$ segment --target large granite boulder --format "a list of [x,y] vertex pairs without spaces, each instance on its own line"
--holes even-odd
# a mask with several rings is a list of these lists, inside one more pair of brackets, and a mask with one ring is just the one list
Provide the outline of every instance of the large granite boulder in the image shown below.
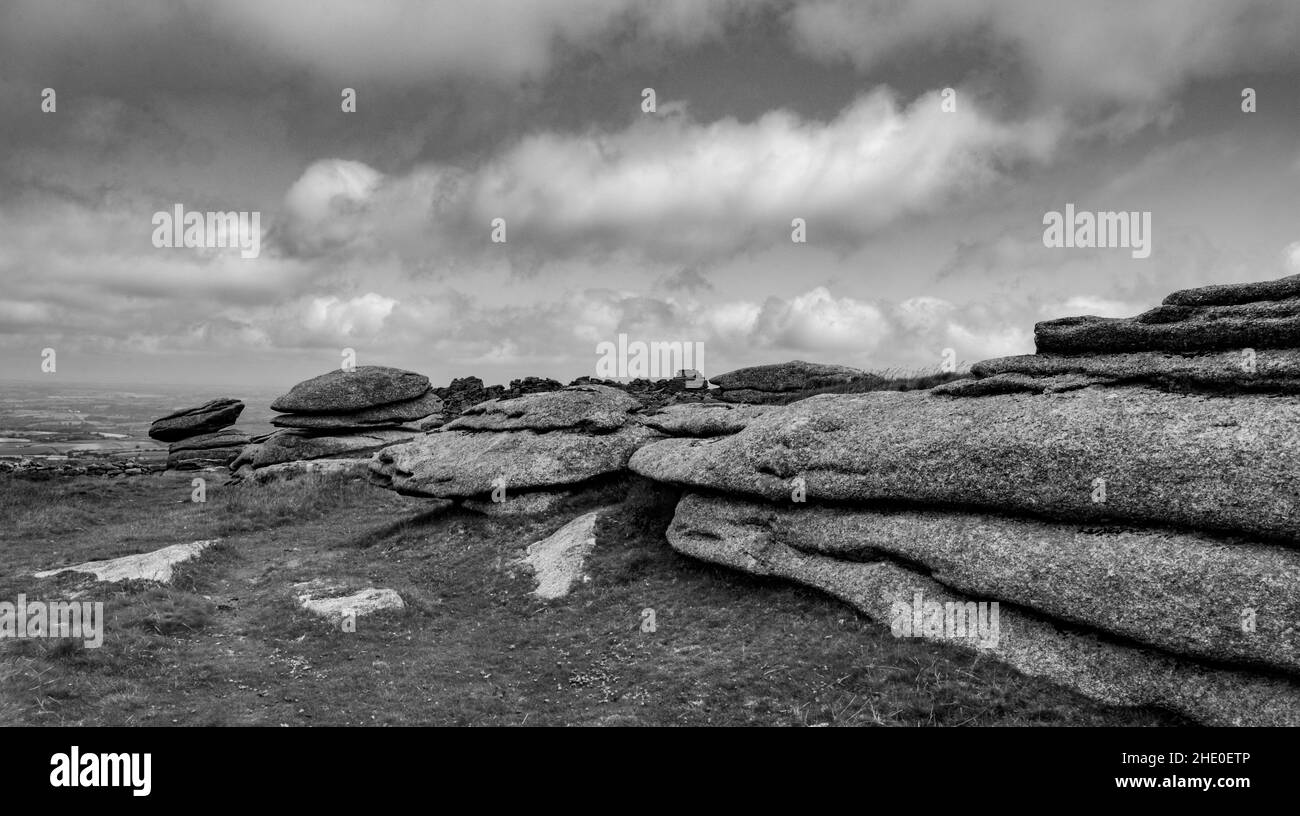
[[212,400],[200,406],[183,409],[159,418],[152,423],[148,433],[151,438],[164,442],[175,442],[191,437],[213,433],[235,423],[245,406],[239,399],[221,398]]
[[652,440],[661,438],[659,434],[634,422],[613,432],[594,434],[558,430],[545,433],[524,430],[499,433],[444,429],[383,450],[371,461],[371,477],[375,483],[405,495],[451,498],[485,497],[503,483],[507,494],[576,484],[624,470],[633,451]]
[[689,507],[668,529],[669,544],[684,554],[758,575],[790,579],[830,593],[901,636],[915,636],[993,657],[1028,675],[1044,678],[1112,705],[1161,707],[1208,725],[1261,726],[1300,726],[1300,685],[1282,677],[1212,665],[1059,624],[1037,613],[998,603],[996,624],[983,633],[969,627],[970,614],[985,602],[984,620],[994,622],[992,601],[983,596],[958,593],[918,571],[890,561],[857,561],[805,551],[776,536],[764,525],[713,516],[711,509],[692,514]]
[[300,383],[272,403],[271,408],[278,412],[316,414],[351,413],[391,403],[414,400],[424,395],[431,388],[427,377],[413,372],[382,366],[359,366],[349,371],[338,369]]
[[799,392],[841,385],[867,379],[881,379],[875,375],[848,366],[819,364],[796,360],[784,363],[746,367],[710,378],[710,382],[719,387],[718,398],[726,401],[756,403],[779,402]]
[[578,430],[593,433],[608,433],[622,427],[630,421],[631,413],[641,407],[639,402],[621,390],[604,386],[585,385],[569,387],[558,391],[538,392],[512,399],[487,401],[466,409],[461,416],[442,426],[442,431],[504,431],[531,430],[535,431]]
[[170,444],[167,461],[167,468],[175,470],[193,470],[211,467],[227,467],[251,441],[247,435],[232,428],[227,428],[217,432],[187,438]]
[[893,560],[926,568],[931,578],[963,594],[998,599],[1064,621],[1099,629],[1170,652],[1213,661],[1246,664],[1300,675],[1300,550],[1180,531],[1075,525],[990,514],[913,509],[877,509],[797,503],[783,504],[687,493],[677,506],[675,528],[697,535],[739,539],[757,535],[794,549],[852,562]]
[[391,427],[423,419],[442,412],[444,403],[431,390],[417,398],[384,404],[347,413],[313,414],[283,414],[272,418],[271,423],[275,427],[341,431],[372,429],[378,427]]
[[895,501],[936,507],[1008,510],[1067,520],[1117,520],[1246,533],[1300,544],[1300,482],[1294,476],[1300,454],[1300,399],[1250,395],[1226,397],[1171,394],[1144,388],[1086,389],[1050,395],[1000,395],[962,401],[923,392],[875,392],[858,395],[821,395],[770,411],[735,435],[708,439],[668,439],[643,447],[630,459],[630,469],[652,479],[696,488],[783,500],[791,498],[797,476],[808,501],[863,502]]

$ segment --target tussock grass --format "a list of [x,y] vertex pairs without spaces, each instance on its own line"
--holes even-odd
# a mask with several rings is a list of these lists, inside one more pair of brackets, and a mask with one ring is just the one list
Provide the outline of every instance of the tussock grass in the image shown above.
[[[56,518],[76,505],[102,521],[90,529],[27,539],[41,517],[19,514],[23,535],[0,528],[0,601],[22,592],[48,600],[73,596],[106,602],[104,647],[90,650],[72,641],[0,640],[0,721],[17,724],[302,725],[614,725],[1145,725],[1178,723],[1166,714],[1110,708],[942,645],[899,638],[824,594],[779,580],[763,579],[688,559],[672,551],[663,539],[678,494],[672,489],[642,481],[605,485],[549,517],[494,518],[442,507],[333,476],[260,487],[210,485],[207,505],[188,504],[190,474],[125,479],[122,486],[44,483],[42,493],[0,482],[0,497],[44,502]],[[16,567],[60,558],[78,562],[99,553],[143,549],[199,538],[222,538],[221,546],[178,568],[174,585],[95,585],[74,577],[38,582]],[[516,562],[526,546],[595,507],[604,507],[585,581],[565,599],[548,602],[532,597],[533,576]],[[396,589],[408,609],[359,620],[351,633],[296,608],[292,585],[312,577]],[[645,609],[654,609],[656,631],[643,631]]]
[[374,495],[375,488],[362,480],[342,474],[306,474],[292,480],[273,482],[263,485],[241,485],[225,491],[210,499],[211,509],[220,518],[215,530],[221,535],[249,532],[290,524],[300,519],[319,517],[333,508],[353,506]]

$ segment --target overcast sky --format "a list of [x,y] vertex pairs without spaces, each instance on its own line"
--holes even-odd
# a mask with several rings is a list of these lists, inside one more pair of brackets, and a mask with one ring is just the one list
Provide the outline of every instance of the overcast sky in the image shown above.
[[[344,346],[356,349],[358,363],[409,367],[440,383],[471,373],[495,383],[532,373],[567,380],[595,373],[595,345],[625,332],[632,339],[704,342],[707,373],[795,358],[876,368],[934,368],[948,347],[964,362],[1031,351],[1034,321],[1073,314],[1134,315],[1181,286],[1274,278],[1300,271],[1300,7],[1294,0],[1054,2],[1011,0],[744,2],[589,0],[99,2],[35,1],[0,4],[0,379],[40,379],[41,349],[56,349],[59,381],[285,386],[338,366]],[[1044,248],[1043,215],[1070,202],[1082,210],[1150,210],[1153,233],[1149,259],[1118,249]],[[237,250],[155,248],[153,214],[185,209],[261,212],[261,255],[245,260]],[[807,220],[807,243],[790,241],[794,217]],[[506,219],[507,243],[491,242],[492,219]],[[356,113],[341,111],[342,88],[357,90]],[[1242,112],[1244,87],[1257,90],[1257,113]],[[642,89],[656,90],[657,112],[642,112]],[[56,112],[41,111],[43,88],[56,90]],[[943,88],[956,89],[956,112],[942,110]]]

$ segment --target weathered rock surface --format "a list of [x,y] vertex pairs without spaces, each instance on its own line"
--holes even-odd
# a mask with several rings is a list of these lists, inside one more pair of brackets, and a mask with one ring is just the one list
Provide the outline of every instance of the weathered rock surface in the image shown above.
[[409,440],[420,435],[416,431],[393,429],[376,430],[342,435],[312,435],[302,430],[287,429],[272,434],[262,442],[251,445],[242,452],[237,460],[230,465],[233,470],[246,459],[256,469],[278,464],[300,460],[367,457],[384,447]]
[[[1044,354],[1024,355],[986,360],[972,366],[971,372],[980,379],[1020,375],[1030,390],[1036,380],[1069,376],[1115,384],[1145,383],[1168,390],[1187,391],[1300,393],[1300,349],[1238,349],[1222,351],[1181,354],[1166,352],[1144,352],[1072,355]],[[959,380],[933,389],[975,396],[981,380]],[[959,388],[964,383],[969,391]],[[1042,387],[1050,390],[1050,382]]]
[[524,557],[517,562],[528,566],[533,571],[537,586],[533,594],[542,599],[550,600],[567,596],[573,587],[582,581],[585,561],[596,545],[595,526],[599,515],[597,511],[585,514],[571,521],[549,536],[528,546]]
[[217,432],[192,437],[170,444],[166,468],[176,470],[192,470],[207,467],[224,467],[230,464],[250,441],[247,435],[232,428],[228,428]]
[[443,401],[430,391],[414,399],[389,403],[348,413],[286,414],[274,417],[270,422],[275,427],[321,430],[363,430],[380,426],[396,426],[439,414],[443,409]]
[[678,504],[675,525],[696,535],[738,540],[754,536],[798,550],[858,562],[891,558],[928,568],[933,579],[958,592],[1017,604],[1056,619],[1110,632],[1164,650],[1207,660],[1250,664],[1300,675],[1300,550],[1173,531],[1080,526],[995,515],[923,510],[875,510],[807,504],[784,504],[688,494]]
[[710,382],[719,387],[718,398],[724,401],[762,403],[781,399],[795,392],[844,384],[865,379],[881,379],[875,375],[848,366],[819,364],[796,360],[784,363],[747,367],[710,378]]
[[316,580],[295,585],[299,606],[312,613],[335,622],[341,622],[346,619],[368,615],[387,610],[404,609],[405,604],[399,593],[392,589],[371,587],[347,594],[348,588],[330,581]]
[[165,442],[174,442],[200,435],[210,434],[235,423],[245,406],[243,402],[236,399],[222,398],[210,401],[200,406],[183,409],[155,420],[151,425],[148,434],[151,438]]
[[937,385],[930,389],[930,394],[960,397],[973,397],[1015,393],[1050,394],[1074,390],[1091,386],[1113,384],[1112,380],[1106,378],[1069,373],[1044,376],[1034,376],[1016,373],[1002,373],[976,379],[964,378]]
[[1170,394],[1143,388],[1081,389],[1048,396],[1004,395],[965,400],[936,397],[924,392],[817,396],[768,412],[735,435],[704,440],[667,439],[643,447],[630,458],[630,469],[651,479],[699,488],[788,501],[796,477],[803,477],[807,500],[855,502],[898,501],[941,507],[973,507],[1024,512],[1065,520],[1118,520],[1252,534],[1300,544],[1300,482],[1294,476],[1300,455],[1300,399],[1249,395],[1226,397]]
[[1194,306],[1229,305],[1270,300],[1282,300],[1300,298],[1300,274],[1269,281],[1207,286],[1176,291],[1165,298],[1163,303],[1167,305]]
[[[1300,686],[1283,678],[1239,670],[1218,668],[1156,650],[1139,647],[1056,624],[1043,617],[1000,604],[995,641],[918,632],[918,636],[992,656],[1026,674],[1041,677],[1113,705],[1162,707],[1208,725],[1263,726],[1300,726]],[[773,537],[765,527],[740,525],[721,534],[712,522],[699,529],[685,518],[674,521],[667,534],[671,545],[682,553],[754,574],[787,578],[835,595],[880,624],[891,625],[900,607],[912,607],[918,592],[926,602],[968,604],[984,599],[955,593],[933,579],[889,561],[858,562],[802,552]]]
[[382,366],[357,366],[353,371],[335,370],[300,383],[271,404],[271,409],[281,412],[317,414],[351,413],[391,403],[415,400],[431,389],[427,377],[413,372]]
[[441,498],[483,497],[488,495],[503,477],[507,493],[574,484],[624,469],[634,450],[652,440],[661,438],[658,433],[634,423],[613,432],[596,435],[558,431],[539,433],[529,430],[500,433],[446,429],[421,436],[409,442],[385,448],[371,461],[371,477],[374,482],[403,494]]
[[251,472],[251,478],[243,484],[265,485],[270,483],[291,481],[306,476],[328,476],[339,475],[367,478],[368,470],[368,458],[353,458],[351,459],[319,459],[303,461],[293,461],[268,466]]
[[756,418],[772,409],[768,406],[713,402],[669,404],[655,413],[645,415],[642,420],[647,426],[671,436],[709,437],[733,434],[740,431]]
[[1175,305],[1161,306],[1135,318],[1071,317],[1038,323],[1035,327],[1036,350],[1041,354],[1054,353],[1066,354],[1153,351],[1187,352],[1249,348],[1300,348],[1300,298],[1282,301],[1267,301],[1199,307]]
[[183,544],[172,545],[155,551],[99,561],[95,561],[34,573],[35,578],[47,578],[66,571],[73,571],[93,574],[98,581],[111,582],[130,580],[152,581],[162,583],[171,583],[175,566],[196,557],[216,542],[212,540],[201,540]]
[[609,433],[629,423],[631,412],[641,408],[640,403],[623,391],[605,386],[581,385],[554,391],[538,392],[512,399],[483,402],[465,410],[461,416],[442,426],[442,431],[505,431],[528,430],[536,431],[577,430],[593,433]]
[[502,501],[494,501],[490,498],[467,498],[459,500],[460,507],[486,516],[499,517],[542,515],[555,512],[563,503],[576,493],[571,490],[532,490],[527,492],[513,493],[507,491],[502,497]]

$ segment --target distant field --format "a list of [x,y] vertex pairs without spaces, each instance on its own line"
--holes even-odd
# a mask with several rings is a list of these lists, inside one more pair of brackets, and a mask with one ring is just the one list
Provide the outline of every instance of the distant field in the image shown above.
[[[942,645],[897,638],[830,597],[789,584],[757,579],[690,560],[671,551],[662,536],[671,514],[670,494],[642,484],[601,518],[589,581],[564,600],[544,603],[530,596],[531,576],[510,565],[523,549],[586,508],[616,500],[610,491],[546,519],[494,519],[458,511],[431,511],[428,503],[356,482],[309,480],[257,491],[210,482],[207,504],[189,503],[191,474],[160,474],[109,481],[82,478],[38,483],[0,476],[0,598],[104,600],[110,621],[102,649],[47,640],[0,641],[0,723],[69,725],[364,724],[552,725],[715,724],[814,725],[1152,725],[1178,722],[1165,714],[1109,708]],[[69,574],[41,582],[28,576],[33,570],[216,537],[222,545],[183,569],[174,586],[92,585]],[[289,585],[317,576],[397,589],[409,604],[406,612],[359,619],[357,632],[347,634],[297,609]],[[641,610],[656,609],[657,631],[641,632]]]

